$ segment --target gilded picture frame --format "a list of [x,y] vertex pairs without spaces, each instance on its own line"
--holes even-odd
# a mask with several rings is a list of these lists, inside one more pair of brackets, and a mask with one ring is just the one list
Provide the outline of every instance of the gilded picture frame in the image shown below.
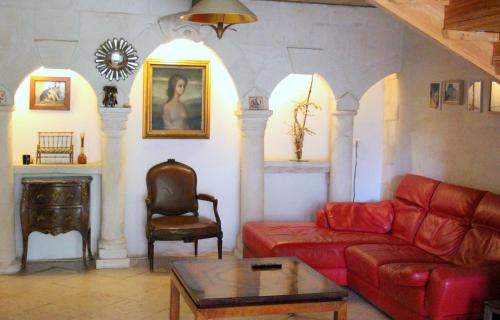
[[143,134],[143,138],[161,139],[165,138],[194,139],[209,139],[210,135],[210,61],[202,60],[190,60],[168,61],[156,59],[146,59],[144,63]]
[[70,96],[71,78],[66,77],[31,76],[30,81],[30,110],[57,110],[70,111]]

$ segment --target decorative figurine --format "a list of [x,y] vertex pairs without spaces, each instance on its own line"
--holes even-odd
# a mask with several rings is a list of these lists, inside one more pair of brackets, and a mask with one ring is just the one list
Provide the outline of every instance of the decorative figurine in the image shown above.
[[84,152],[84,145],[85,135],[84,133],[80,133],[80,143],[81,141],[80,148],[80,153],[78,157],[77,162],[79,164],[86,164],[87,162],[87,158]]
[[117,104],[117,100],[116,96],[117,92],[117,88],[114,86],[104,86],[103,88],[104,94],[103,103],[104,107],[114,108]]

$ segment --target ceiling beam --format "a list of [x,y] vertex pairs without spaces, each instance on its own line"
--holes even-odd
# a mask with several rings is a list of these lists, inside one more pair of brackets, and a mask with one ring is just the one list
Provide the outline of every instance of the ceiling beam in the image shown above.
[[298,3],[317,4],[338,5],[349,6],[370,7],[375,7],[367,2],[368,1],[362,0],[266,0],[268,1],[289,2]]
[[448,39],[456,40],[473,41],[479,41],[496,42],[500,41],[500,33],[488,32],[464,31],[453,30],[449,30],[443,29],[443,36]]
[[500,75],[496,73],[495,67],[492,62],[493,43],[482,41],[467,41],[448,39],[443,36],[444,5],[439,1],[433,0],[417,0],[421,4],[396,2],[395,0],[367,0],[371,3],[385,10],[397,18],[418,29],[432,38],[493,76],[500,79]]

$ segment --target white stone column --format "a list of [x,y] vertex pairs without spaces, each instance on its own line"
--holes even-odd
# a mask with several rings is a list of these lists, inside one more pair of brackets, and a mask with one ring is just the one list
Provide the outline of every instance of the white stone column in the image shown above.
[[334,111],[331,115],[331,134],[330,147],[331,145],[330,166],[329,197],[329,201],[352,201],[352,176],[353,144],[353,122],[356,111]]
[[130,264],[130,260],[127,254],[127,245],[124,233],[124,219],[125,180],[124,167],[125,157],[123,137],[126,127],[126,123],[130,112],[130,108],[101,108],[99,110],[102,120],[102,206],[101,233],[98,245],[98,257],[96,261],[96,266],[98,269],[107,268],[128,268]]
[[268,110],[248,110],[238,110],[236,114],[240,121],[241,133],[241,154],[240,185],[240,226],[235,254],[241,258],[243,251],[242,236],[241,232],[243,226],[246,222],[253,221],[263,220],[264,216],[264,134],[268,118],[272,115],[272,111]]
[[20,270],[20,262],[16,260],[15,227],[14,196],[14,181],[12,161],[12,125],[11,120],[14,107],[10,106],[0,106],[0,175],[2,178],[2,183],[0,183],[0,274],[6,274],[15,273]]

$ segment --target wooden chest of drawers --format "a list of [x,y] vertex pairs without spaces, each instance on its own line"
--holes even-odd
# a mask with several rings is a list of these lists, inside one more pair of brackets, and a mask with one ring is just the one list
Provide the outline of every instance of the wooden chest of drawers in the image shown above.
[[21,202],[21,220],[23,239],[22,269],[25,269],[27,257],[28,241],[30,233],[36,231],[47,234],[56,235],[74,230],[80,232],[82,239],[82,243],[83,261],[86,268],[86,251],[88,250],[89,258],[93,259],[90,246],[90,237],[91,233],[89,220],[90,190],[90,183],[93,177],[85,176],[72,176],[70,177],[52,177],[48,178],[44,177],[26,178],[22,179],[23,188]]

